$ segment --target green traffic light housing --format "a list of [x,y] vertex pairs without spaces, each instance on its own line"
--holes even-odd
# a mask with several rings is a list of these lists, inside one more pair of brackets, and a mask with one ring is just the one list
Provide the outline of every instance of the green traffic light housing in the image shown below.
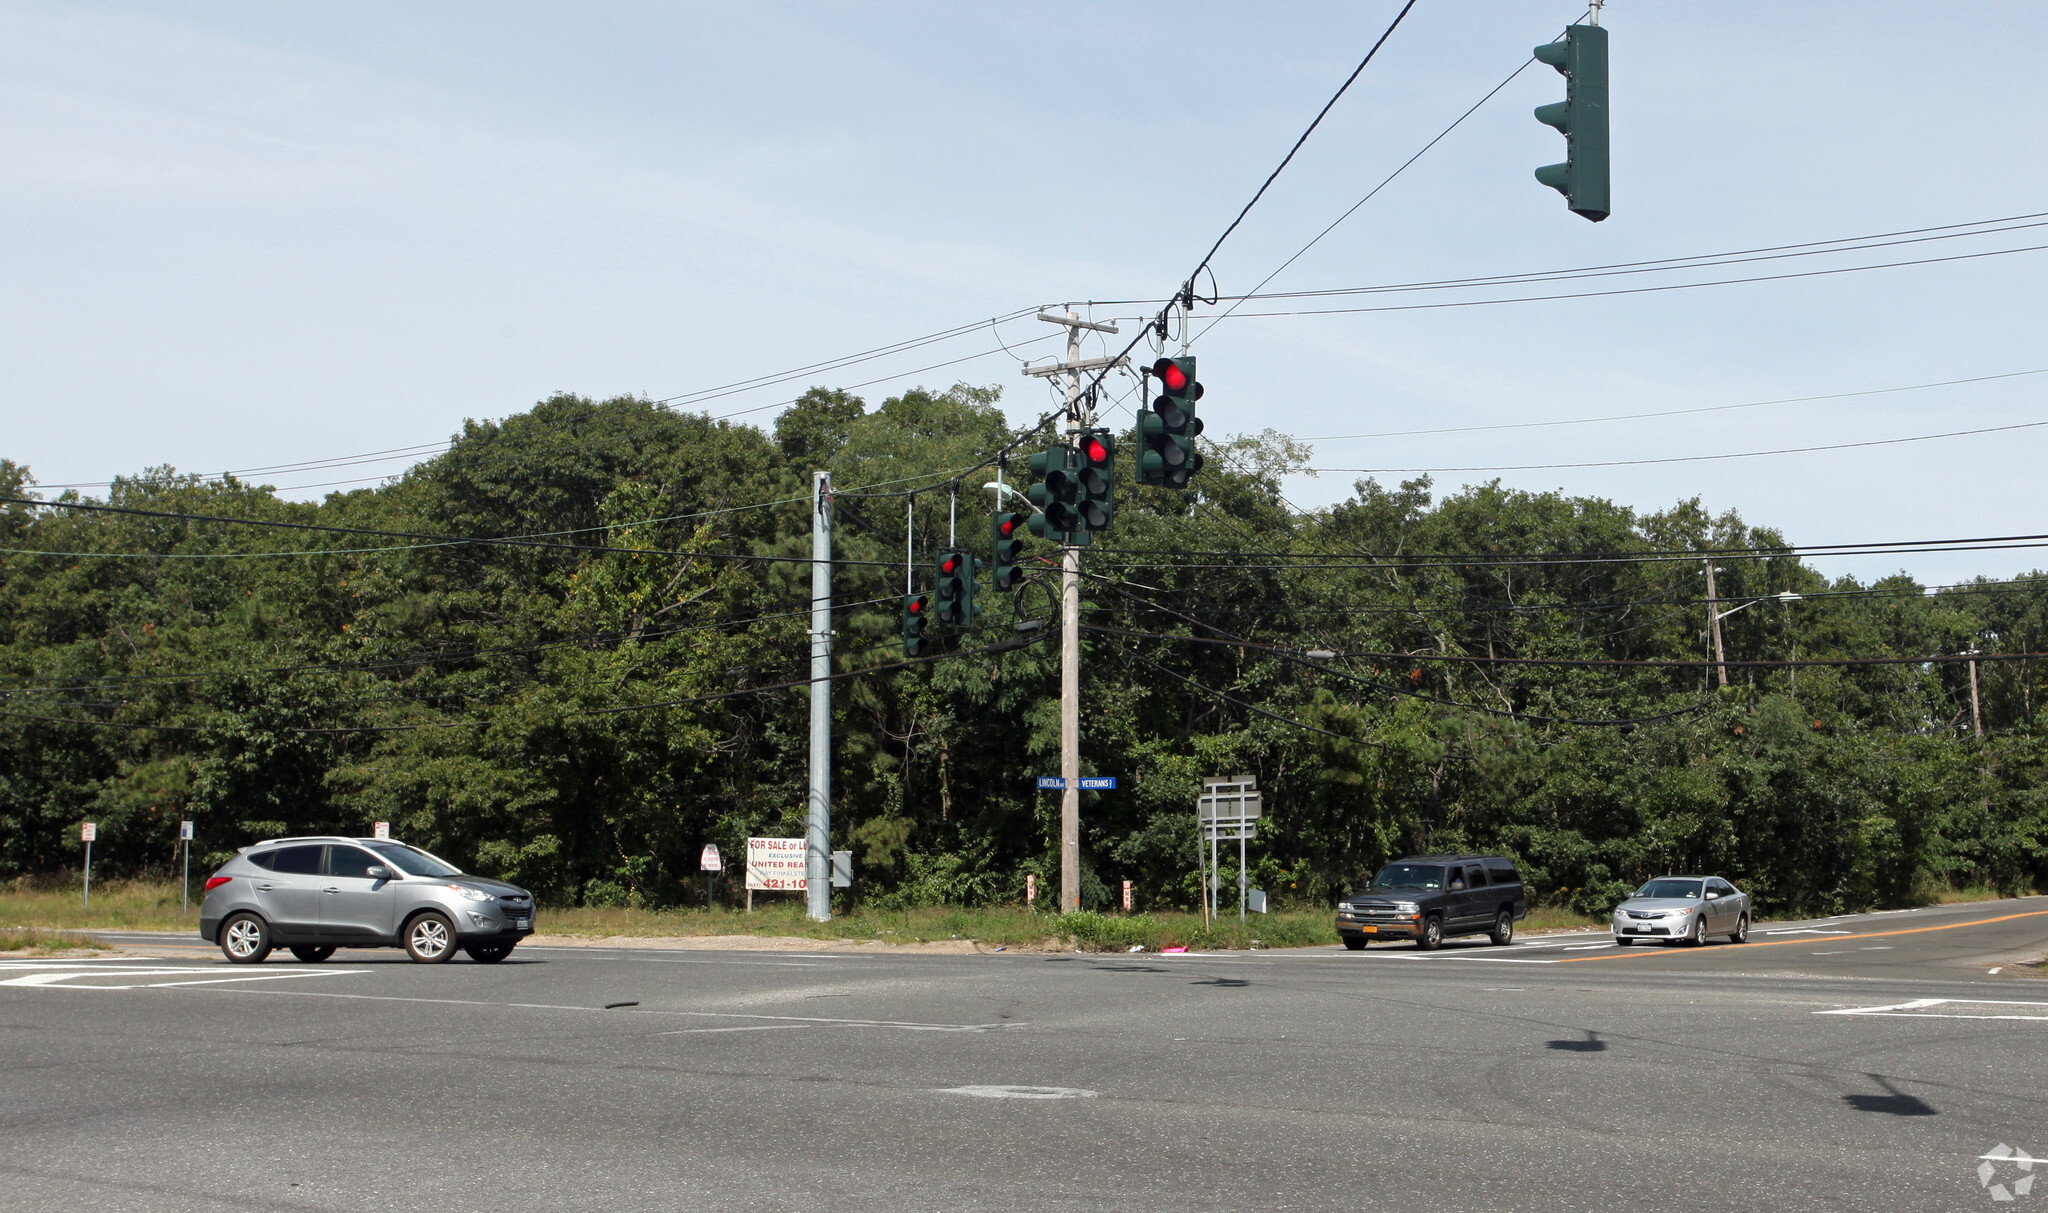
[[1115,441],[1111,431],[1104,429],[1092,429],[1083,432],[1079,437],[1081,499],[1079,505],[1080,520],[1087,531],[1096,532],[1108,529],[1113,522],[1115,481]]
[[1023,548],[1022,534],[1028,529],[1028,523],[1022,514],[998,512],[992,518],[992,559],[991,564],[993,589],[1007,593],[1014,587],[1020,575],[1015,563],[1020,556]]
[[1137,431],[1141,452],[1139,459],[1139,482],[1143,484],[1185,489],[1191,476],[1200,470],[1203,460],[1194,442],[1204,428],[1196,414],[1195,403],[1205,391],[1196,377],[1196,359],[1185,357],[1157,359],[1149,373],[1159,380],[1162,391],[1149,410],[1139,415]]
[[1535,170],[1536,180],[1562,193],[1572,211],[1593,222],[1603,221],[1610,213],[1609,180],[1608,54],[1607,29],[1594,25],[1568,26],[1564,40],[1535,48],[1533,57],[1554,67],[1567,81],[1567,100],[1535,108],[1535,118],[1566,135],[1568,156],[1565,163],[1546,165]]
[[923,633],[931,612],[931,599],[929,595],[906,595],[903,600],[903,619],[902,630],[903,650],[905,658],[916,658],[924,655],[927,643]]
[[978,613],[974,600],[976,561],[970,554],[955,549],[939,552],[936,558],[935,593],[938,617],[941,622],[954,627],[969,627],[974,623]]
[[1032,534],[1065,545],[1085,547],[1093,538],[1082,522],[1082,460],[1079,452],[1072,446],[1062,445],[1031,456],[1030,471],[1038,481],[1030,486],[1025,496],[1041,511],[1029,519],[1028,525]]

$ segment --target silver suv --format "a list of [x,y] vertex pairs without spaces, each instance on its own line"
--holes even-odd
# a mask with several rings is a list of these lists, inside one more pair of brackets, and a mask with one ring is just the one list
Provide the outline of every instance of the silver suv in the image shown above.
[[276,945],[286,946],[299,961],[316,962],[329,958],[338,947],[403,947],[417,963],[444,963],[459,949],[482,964],[499,962],[534,929],[534,900],[529,892],[503,882],[470,875],[420,849],[387,840],[337,837],[300,837],[265,841],[242,849],[206,881],[200,921],[201,936],[219,945],[231,963],[261,963]]

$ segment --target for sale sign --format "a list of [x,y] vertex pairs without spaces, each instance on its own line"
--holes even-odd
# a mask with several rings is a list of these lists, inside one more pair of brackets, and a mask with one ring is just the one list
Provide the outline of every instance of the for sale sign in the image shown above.
[[804,838],[757,838],[749,837],[747,841],[745,887],[752,890],[802,891],[806,889],[806,859]]

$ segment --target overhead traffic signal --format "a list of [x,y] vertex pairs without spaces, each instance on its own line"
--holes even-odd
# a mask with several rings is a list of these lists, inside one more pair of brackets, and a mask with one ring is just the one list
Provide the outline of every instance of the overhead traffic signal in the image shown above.
[[1144,450],[1140,453],[1139,478],[1143,484],[1185,489],[1191,476],[1202,468],[1203,460],[1194,441],[1204,428],[1194,409],[1204,390],[1196,378],[1196,359],[1185,357],[1160,358],[1149,372],[1161,382],[1161,392],[1148,411],[1138,416],[1138,435]]
[[931,596],[919,594],[905,596],[903,600],[903,649],[905,658],[916,658],[924,655],[926,644],[924,633],[926,622],[930,615]]
[[1037,481],[1027,490],[1027,498],[1041,511],[1029,519],[1029,528],[1034,535],[1065,545],[1086,546],[1093,538],[1083,524],[1081,509],[1081,462],[1079,454],[1072,446],[1061,445],[1033,455],[1030,461],[1031,474]]
[[992,520],[992,581],[994,590],[1006,592],[1013,588],[1020,575],[1015,563],[1020,556],[1023,546],[1022,534],[1027,528],[1025,517],[1017,513],[996,513]]
[[1079,434],[1080,471],[1079,475],[1080,491],[1079,511],[1082,524],[1088,532],[1107,530],[1113,521],[1114,506],[1115,465],[1114,436],[1107,429],[1090,429]]
[[964,628],[972,625],[977,614],[973,598],[976,561],[970,554],[956,550],[941,551],[936,558],[935,594],[939,621],[947,625]]
[[1563,193],[1572,212],[1597,223],[1610,214],[1609,186],[1608,49],[1606,28],[1595,25],[1569,25],[1565,40],[1536,47],[1534,57],[1552,66],[1567,79],[1567,100],[1535,108],[1536,119],[1561,131],[1567,138],[1566,162],[1536,168],[1535,179]]

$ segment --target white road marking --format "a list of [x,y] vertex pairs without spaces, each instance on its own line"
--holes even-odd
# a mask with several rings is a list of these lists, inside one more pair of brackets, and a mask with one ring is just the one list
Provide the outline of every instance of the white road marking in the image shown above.
[[753,1032],[781,1030],[809,1030],[813,1025],[807,1024],[768,1024],[710,1028],[686,1029],[661,1032],[655,1035],[705,1034],[718,1033]]
[[1600,943],[1602,944],[1578,945],[1566,947],[1564,950],[1576,951],[1581,950],[1595,950],[1605,948],[1611,948],[1617,945],[1610,943]]
[[1094,1090],[1075,1088],[985,1085],[975,1085],[950,1088],[934,1089],[940,1093],[948,1093],[983,1098],[1041,1100],[1092,1098],[1099,1094]]
[[[1990,1000],[1973,1000],[1924,998],[1893,1005],[1840,1009],[1812,1012],[1819,1015],[2037,1021],[2048,1022],[2048,1003]],[[1956,1011],[1933,1011],[1934,1007],[2022,1007],[2042,1012],[2038,1014],[1971,1013]]]
[[[0,980],[0,985],[49,988],[81,978],[186,977],[201,974],[218,974],[220,968],[143,968],[102,966],[30,973]],[[254,973],[227,977],[213,976],[177,981],[133,982],[119,984],[63,985],[68,989],[118,990],[208,985],[326,976],[359,975],[369,970],[325,969],[304,969],[269,973]]]
[[1774,936],[1805,934],[1828,935],[1846,935],[1852,933],[1845,930],[1824,930],[1817,928],[1799,928],[1795,929],[1770,930],[1763,933]]

